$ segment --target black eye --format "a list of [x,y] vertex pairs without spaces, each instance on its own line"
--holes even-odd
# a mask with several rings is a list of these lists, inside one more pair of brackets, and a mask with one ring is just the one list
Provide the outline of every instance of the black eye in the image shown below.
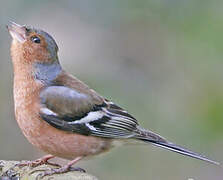
[[32,36],[31,39],[32,42],[36,43],[40,43],[41,42],[39,37],[35,36]]

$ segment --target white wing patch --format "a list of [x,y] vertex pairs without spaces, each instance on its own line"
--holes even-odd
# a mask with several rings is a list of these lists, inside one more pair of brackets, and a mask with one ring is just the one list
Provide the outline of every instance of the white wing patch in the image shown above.
[[70,122],[67,124],[81,124],[85,123],[87,124],[93,121],[95,121],[102,118],[105,114],[104,112],[100,111],[93,111],[95,112],[91,112],[86,115],[88,116],[84,116],[86,117],[79,119],[81,120],[72,121],[74,122]]
[[49,109],[45,107],[40,109],[41,113],[51,116],[56,116],[58,115]]
[[90,129],[96,131],[96,128],[88,123],[84,124]]

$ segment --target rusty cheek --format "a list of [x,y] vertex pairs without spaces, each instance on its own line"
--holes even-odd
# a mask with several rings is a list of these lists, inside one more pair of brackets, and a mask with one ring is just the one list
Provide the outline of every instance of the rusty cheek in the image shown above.
[[23,45],[23,58],[28,61],[32,61],[47,62],[51,60],[50,58],[50,54],[47,48],[47,44],[45,40],[42,36],[38,35],[41,41],[42,42],[38,44],[33,42],[29,40],[31,36],[35,35],[33,32],[27,39],[27,40]]

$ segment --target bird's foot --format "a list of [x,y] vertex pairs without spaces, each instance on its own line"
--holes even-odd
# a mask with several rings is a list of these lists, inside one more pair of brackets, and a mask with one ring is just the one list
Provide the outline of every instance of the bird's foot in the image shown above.
[[31,167],[36,167],[44,164],[49,165],[60,167],[61,167],[59,164],[48,162],[48,160],[53,158],[55,156],[51,155],[47,155],[45,156],[44,156],[41,158],[31,161],[23,161],[15,165],[15,167],[22,167],[26,166]]
[[80,157],[76,157],[75,159],[71,161],[66,165],[62,167],[58,168],[46,169],[48,170],[44,169],[40,170],[39,168],[39,170],[35,170],[30,173],[31,174],[32,174],[39,171],[43,171],[43,173],[41,173],[38,175],[37,176],[36,180],[37,179],[41,179],[46,176],[49,176],[55,174],[60,174],[65,173],[71,171],[87,172],[83,169],[78,167],[77,169],[77,167],[75,168],[71,166],[73,165],[83,158],[81,155]]
[[84,169],[77,167],[76,168],[68,166],[67,164],[66,166],[64,166],[60,168],[55,168],[49,169],[45,170],[47,169],[44,169],[40,170],[42,169],[35,170],[30,173],[31,174],[35,173],[39,171],[43,171],[43,172],[37,175],[36,179],[41,179],[45,177],[46,176],[50,176],[56,174],[61,174],[66,173],[72,171],[78,171],[83,173],[87,172]]

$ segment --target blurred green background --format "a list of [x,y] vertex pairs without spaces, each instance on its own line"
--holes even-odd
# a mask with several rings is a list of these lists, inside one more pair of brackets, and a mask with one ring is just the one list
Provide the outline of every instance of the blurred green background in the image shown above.
[[[12,89],[13,81],[13,75],[10,57],[10,45],[11,39],[5,27],[10,19],[20,24],[27,24],[43,29],[51,34],[56,40],[60,49],[59,54],[61,63],[66,70],[78,77],[104,96],[112,100],[125,108],[138,119],[141,125],[160,134],[170,140],[222,162],[223,138],[223,43],[223,1],[194,0],[115,0],[111,1],[95,0],[73,0],[55,1],[43,0],[38,1],[32,0],[23,0],[17,1],[10,0],[1,2],[0,9],[0,127],[0,159],[34,159],[43,154],[31,146],[21,133],[14,118]],[[115,149],[110,153],[77,164],[103,180],[126,179],[131,180],[140,179],[173,180],[193,178],[195,180],[222,180],[223,176],[222,168],[150,146],[128,146]]]

